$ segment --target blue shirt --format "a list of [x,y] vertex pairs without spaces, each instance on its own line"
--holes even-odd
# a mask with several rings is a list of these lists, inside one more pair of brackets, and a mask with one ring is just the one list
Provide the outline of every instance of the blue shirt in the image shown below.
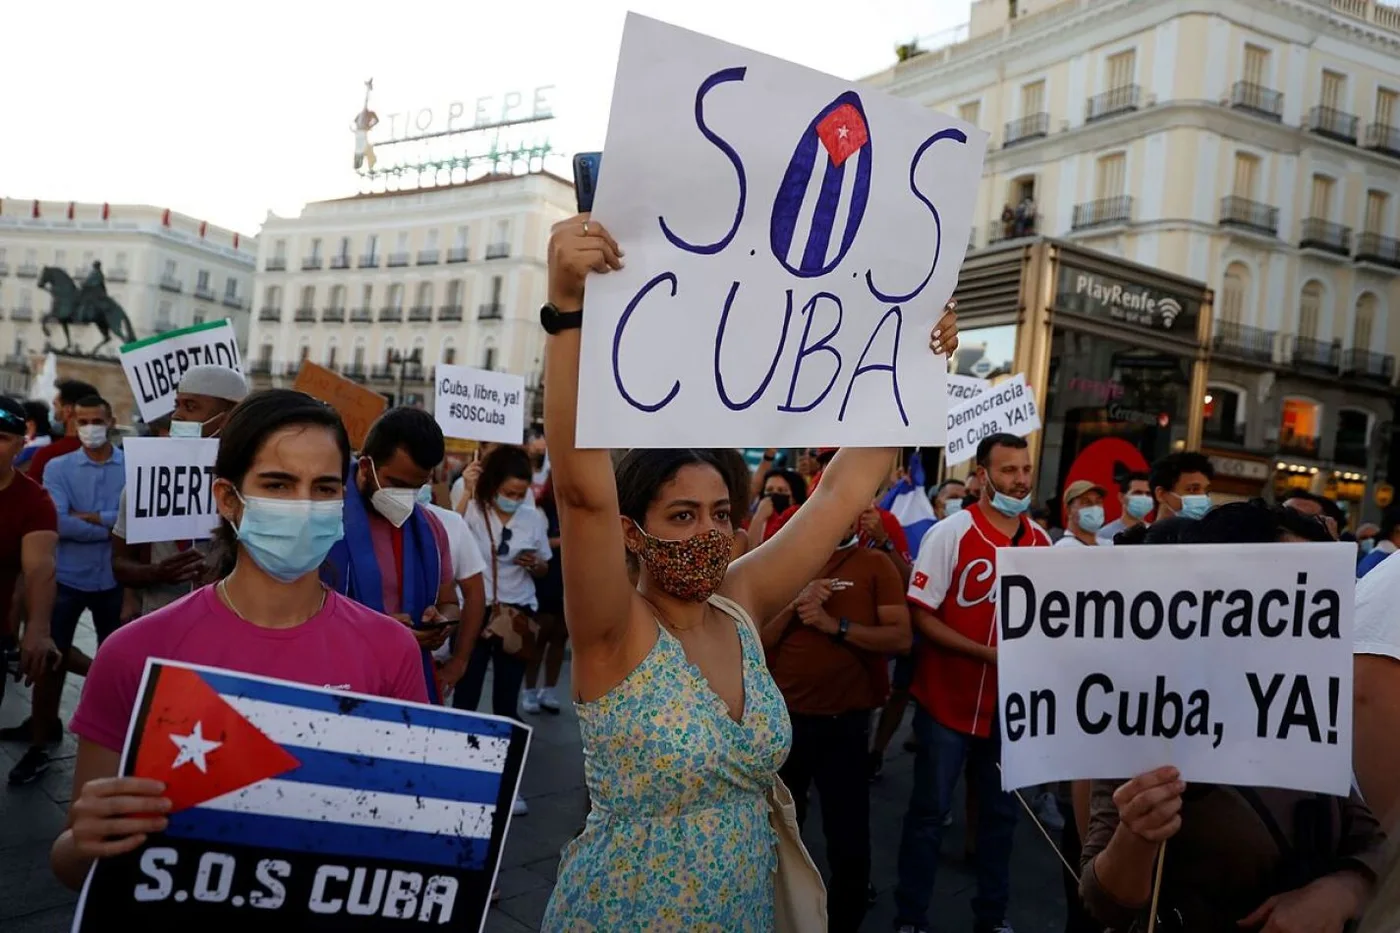
[[[114,448],[110,457],[101,463],[92,460],[84,449],[60,456],[49,462],[44,475],[44,485],[52,499],[58,515],[57,581],[64,586],[93,593],[118,586],[112,571],[110,532],[116,521],[125,482],[124,456],[120,448]],[[70,513],[95,513],[100,517],[101,525],[91,523]]]
[[1358,580],[1363,577],[1377,566],[1391,554],[1390,550],[1378,546],[1363,557],[1357,566],[1356,575]]

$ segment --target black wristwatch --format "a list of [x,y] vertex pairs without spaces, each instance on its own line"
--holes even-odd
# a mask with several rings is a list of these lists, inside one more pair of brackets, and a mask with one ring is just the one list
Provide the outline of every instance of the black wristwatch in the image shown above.
[[838,627],[838,631],[831,637],[838,642],[845,640],[850,630],[850,622],[847,618],[843,617],[839,619]]
[[564,331],[581,327],[583,314],[582,310],[567,312],[562,311],[552,303],[545,303],[540,310],[540,323],[548,335],[556,335]]

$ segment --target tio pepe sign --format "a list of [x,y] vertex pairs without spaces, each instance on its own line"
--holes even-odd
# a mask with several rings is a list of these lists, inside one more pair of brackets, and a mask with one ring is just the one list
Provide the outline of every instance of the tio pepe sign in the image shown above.
[[447,106],[436,109],[427,107],[386,114],[380,125],[387,125],[389,135],[379,142],[398,142],[422,136],[447,134],[523,122],[545,120],[554,117],[549,96],[554,86],[538,86],[528,94],[517,91],[506,92],[498,96],[483,96],[470,101],[452,101]]

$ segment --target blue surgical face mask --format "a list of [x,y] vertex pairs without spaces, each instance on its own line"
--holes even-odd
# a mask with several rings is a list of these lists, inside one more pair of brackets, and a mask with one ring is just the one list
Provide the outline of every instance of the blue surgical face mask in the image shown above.
[[172,420],[170,424],[169,434],[170,438],[199,438],[203,436],[203,423],[199,422]]
[[1152,496],[1144,494],[1134,494],[1127,497],[1126,512],[1133,518],[1139,520],[1145,519],[1152,511],[1154,504]]
[[1198,520],[1202,518],[1210,511],[1212,503],[1209,495],[1200,494],[1196,495],[1180,495],[1181,507],[1178,513],[1183,518]]
[[415,499],[418,504],[427,506],[432,503],[433,498],[433,494],[431,486],[426,484],[420,487],[416,494]]
[[963,510],[963,501],[959,498],[950,498],[944,502],[943,508],[946,516],[951,516],[960,512]]
[[1096,533],[1103,527],[1105,517],[1104,508],[1100,505],[1093,505],[1080,508],[1078,512],[1078,524],[1080,529],[1088,533]]
[[252,497],[246,499],[238,495],[244,506],[244,513],[236,529],[237,538],[257,565],[269,575],[285,583],[292,582],[319,568],[332,548],[343,536],[343,503],[340,499],[321,501],[295,499],[289,500]]
[[523,500],[512,499],[499,493],[495,498],[495,506],[502,512],[508,514],[513,514],[522,506]]
[[1361,552],[1368,555],[1375,547],[1375,541],[1372,537],[1360,540],[1359,544]]
[[1032,498],[1029,493],[1023,498],[1014,498],[993,487],[992,507],[1003,514],[1010,517],[1018,516],[1028,511],[1031,505]]

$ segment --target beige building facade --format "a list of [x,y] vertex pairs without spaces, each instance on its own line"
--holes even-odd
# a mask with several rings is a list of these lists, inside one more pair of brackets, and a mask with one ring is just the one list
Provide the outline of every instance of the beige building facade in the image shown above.
[[975,123],[992,133],[971,247],[976,251],[1035,236],[1049,236],[1209,285],[1215,294],[1201,437],[1238,494],[1284,494],[1301,485],[1336,495],[1357,511],[1374,511],[1367,491],[1386,477],[1400,336],[1400,150],[1400,8],[1364,0],[976,0],[969,25],[949,43],[925,42],[908,58],[867,82]]
[[291,385],[302,360],[310,360],[370,386],[397,403],[432,406],[432,370],[439,362],[512,372],[526,377],[527,387],[538,389],[544,341],[537,314],[547,295],[546,262],[550,226],[576,212],[572,183],[544,172],[519,175],[491,175],[456,185],[364,195],[308,204],[296,218],[269,215],[260,235],[253,321],[247,354],[257,385]]

